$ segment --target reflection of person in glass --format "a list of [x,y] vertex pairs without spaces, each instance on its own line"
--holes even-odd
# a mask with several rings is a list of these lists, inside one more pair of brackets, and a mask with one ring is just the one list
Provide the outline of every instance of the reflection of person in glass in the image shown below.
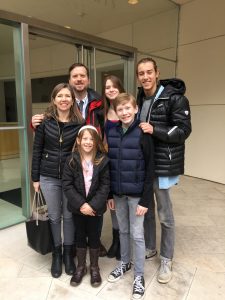
[[[41,188],[48,207],[48,214],[50,221],[54,244],[52,258],[51,275],[56,278],[62,275],[62,259],[65,265],[65,270],[68,275],[72,275],[75,270],[75,266],[73,258],[74,230],[72,215],[67,208],[67,200],[62,189],[62,173],[65,161],[67,157],[71,152],[77,133],[84,121],[75,102],[75,96],[72,87],[66,83],[56,85],[52,92],[50,104],[45,113],[43,122],[36,128],[33,148],[32,169],[32,178],[35,192]],[[61,216],[63,216],[63,258],[62,255],[62,244],[61,221]]]
[[[188,100],[184,95],[186,89],[183,81],[178,79],[159,80],[159,71],[155,61],[151,58],[144,58],[138,62],[136,71],[138,80],[141,86],[137,98],[140,111],[140,118],[142,122],[140,126],[145,133],[149,133],[154,138],[155,152],[155,173],[156,177],[153,186],[157,205],[157,209],[161,227],[161,246],[160,251],[161,265],[157,279],[161,283],[165,283],[169,282],[172,276],[172,261],[174,250],[175,229],[172,205],[169,193],[169,188],[178,183],[178,175],[184,174],[184,159],[185,141],[191,133],[190,109]],[[153,204],[149,209],[146,215],[144,224],[145,228],[146,259],[150,259],[157,254],[156,249],[156,236],[155,213],[154,201]]]
[[[104,134],[104,122],[103,107],[103,103],[100,95],[94,90],[88,87],[90,83],[89,74],[89,70],[84,64],[80,63],[73,63],[69,68],[69,84],[73,87],[77,104],[81,112],[83,117],[86,121],[86,123],[94,126],[103,137]],[[32,117],[32,126],[35,128],[42,122],[43,118],[43,114],[39,114]],[[107,251],[104,246],[100,243],[100,256],[106,256]],[[102,224],[99,229],[101,233],[102,230]],[[102,223],[103,225],[103,218]]]

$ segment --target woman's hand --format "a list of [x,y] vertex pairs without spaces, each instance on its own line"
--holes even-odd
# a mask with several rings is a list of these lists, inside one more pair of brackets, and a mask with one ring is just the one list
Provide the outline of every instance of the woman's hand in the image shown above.
[[33,182],[33,185],[35,192],[39,192],[40,190],[40,182]]

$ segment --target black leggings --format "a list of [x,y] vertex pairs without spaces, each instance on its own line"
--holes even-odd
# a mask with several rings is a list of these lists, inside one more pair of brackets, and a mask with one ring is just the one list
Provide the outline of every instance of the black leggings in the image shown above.
[[98,249],[100,245],[100,235],[99,228],[102,221],[102,216],[95,216],[75,215],[74,213],[73,218],[76,230],[76,246],[79,248],[86,248],[88,242],[89,247],[94,249]]

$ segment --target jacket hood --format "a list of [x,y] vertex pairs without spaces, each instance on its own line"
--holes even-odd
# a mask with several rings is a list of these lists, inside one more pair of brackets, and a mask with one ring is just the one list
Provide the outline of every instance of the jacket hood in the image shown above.
[[180,79],[173,78],[171,79],[160,80],[160,84],[165,88],[162,93],[162,94],[166,93],[166,95],[170,96],[174,94],[178,94],[183,95],[185,94],[186,88],[184,81]]

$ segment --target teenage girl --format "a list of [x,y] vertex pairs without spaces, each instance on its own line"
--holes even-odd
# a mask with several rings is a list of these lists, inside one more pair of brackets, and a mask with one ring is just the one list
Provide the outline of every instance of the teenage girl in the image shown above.
[[106,203],[109,191],[110,182],[109,175],[108,159],[102,142],[99,136],[96,128],[90,125],[85,125],[80,129],[71,155],[67,160],[64,168],[63,179],[63,189],[68,200],[68,208],[73,214],[76,231],[76,240],[78,265],[76,270],[71,279],[70,284],[76,286],[81,283],[83,276],[87,273],[86,260],[87,244],[89,244],[91,284],[93,286],[99,286],[102,281],[100,274],[98,263],[100,242],[100,235],[99,228],[103,214],[106,210]]

